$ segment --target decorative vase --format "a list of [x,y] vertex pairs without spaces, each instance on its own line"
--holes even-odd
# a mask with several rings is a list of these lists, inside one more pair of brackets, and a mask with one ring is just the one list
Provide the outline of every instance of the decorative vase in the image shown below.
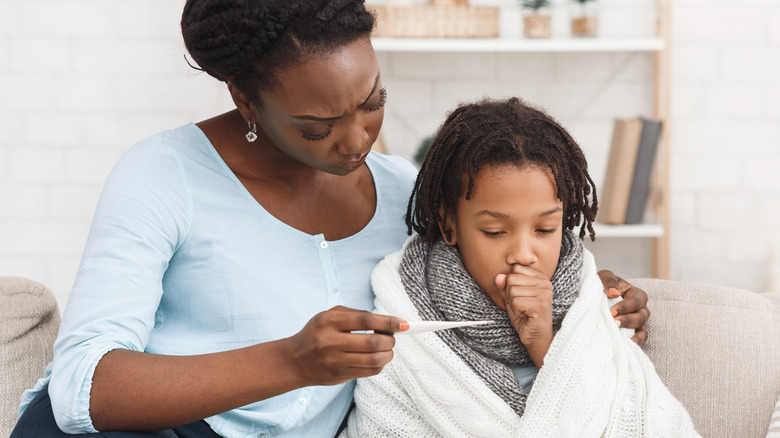
[[429,0],[428,4],[430,5],[449,6],[467,6],[468,4],[468,0]]
[[548,13],[532,13],[523,16],[523,33],[526,38],[549,38],[551,35],[551,15]]
[[573,37],[596,37],[598,34],[598,6],[594,0],[582,2],[576,2],[572,5],[571,24],[571,33]]

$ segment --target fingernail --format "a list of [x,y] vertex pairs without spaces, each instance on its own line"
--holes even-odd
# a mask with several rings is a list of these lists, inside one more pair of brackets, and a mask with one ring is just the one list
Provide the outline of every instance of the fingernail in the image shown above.
[[613,317],[613,318],[617,316],[618,312],[615,310],[611,310],[611,314]]
[[608,293],[609,297],[614,298],[619,296],[620,294],[619,290],[615,288],[610,288],[608,291]]
[[405,331],[409,329],[409,323],[405,321],[402,321],[400,324],[400,329],[401,331]]
[[621,321],[619,320],[615,320],[617,327],[621,327]]

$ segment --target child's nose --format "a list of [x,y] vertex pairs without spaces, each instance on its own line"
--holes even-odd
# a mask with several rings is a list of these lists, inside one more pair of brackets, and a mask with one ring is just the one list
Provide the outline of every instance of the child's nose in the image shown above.
[[528,239],[516,238],[512,243],[508,253],[507,262],[511,265],[517,264],[525,266],[530,266],[539,261],[531,244]]

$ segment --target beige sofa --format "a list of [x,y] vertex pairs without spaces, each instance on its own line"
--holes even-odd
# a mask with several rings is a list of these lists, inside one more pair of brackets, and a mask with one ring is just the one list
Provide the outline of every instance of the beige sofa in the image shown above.
[[[649,279],[633,279],[632,283],[649,292],[652,315],[648,325],[649,339],[644,349],[653,361],[663,381],[688,409],[699,432],[705,437],[764,438],[777,400],[780,395],[780,293],[756,293],[736,289],[699,284]],[[51,356],[51,347],[59,322],[59,315],[53,295],[43,285],[19,277],[0,277],[0,437],[8,437],[16,419],[16,412],[20,394],[40,377]]]
[[60,315],[55,298],[50,290],[41,284],[22,277],[0,277],[0,437],[8,437],[17,421],[17,411],[22,392],[33,385],[43,375],[45,366],[52,359],[52,345],[56,337],[60,321]]
[[652,313],[647,325],[649,336],[644,349],[651,359],[663,381],[674,395],[686,406],[700,434],[705,437],[766,437],[773,411],[780,395],[780,292],[762,293],[701,284],[648,279],[632,279],[631,283],[647,291],[650,298],[648,305]]

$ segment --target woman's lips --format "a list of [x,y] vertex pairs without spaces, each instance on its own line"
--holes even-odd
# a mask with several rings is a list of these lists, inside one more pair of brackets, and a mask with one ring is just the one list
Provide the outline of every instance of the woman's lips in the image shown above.
[[358,168],[364,164],[367,156],[367,154],[365,154],[357,160],[346,163],[343,167],[346,169],[350,170],[354,170]]

